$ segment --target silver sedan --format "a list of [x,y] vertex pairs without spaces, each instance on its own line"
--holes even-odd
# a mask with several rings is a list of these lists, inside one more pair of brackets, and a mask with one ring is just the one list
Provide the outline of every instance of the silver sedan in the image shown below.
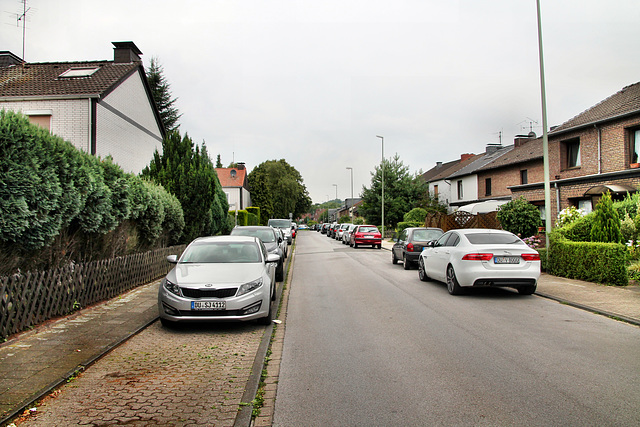
[[520,294],[530,295],[535,292],[541,268],[540,256],[538,252],[528,247],[519,237],[508,231],[488,229],[459,229],[449,231],[441,236],[438,240],[429,244],[421,253],[419,259],[419,277],[423,282],[431,279],[446,282],[449,293],[453,295],[461,294],[464,287],[484,287],[491,286],[516,288]]
[[255,237],[237,236],[216,236],[196,239],[190,243],[179,259],[174,254],[167,257],[168,261],[176,265],[161,282],[158,295],[159,316],[164,326],[176,322],[213,321],[246,321],[255,319],[264,324],[270,324],[272,319],[272,302],[276,297],[275,266],[280,257],[276,254],[269,254],[261,240]]

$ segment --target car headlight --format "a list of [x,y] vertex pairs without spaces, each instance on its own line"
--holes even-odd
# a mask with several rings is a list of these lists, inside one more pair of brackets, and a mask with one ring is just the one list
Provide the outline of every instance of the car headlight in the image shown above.
[[237,296],[240,296],[246,294],[255,290],[262,286],[263,282],[263,278],[259,278],[259,279],[241,285],[238,291]]
[[178,296],[182,296],[179,285],[173,283],[165,278],[163,281],[162,285],[170,292]]

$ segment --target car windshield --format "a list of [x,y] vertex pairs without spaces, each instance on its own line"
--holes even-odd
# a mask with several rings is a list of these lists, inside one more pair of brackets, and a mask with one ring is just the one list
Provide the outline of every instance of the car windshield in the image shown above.
[[268,225],[275,227],[284,228],[290,228],[292,223],[288,220],[284,219],[271,219],[268,221]]
[[473,233],[471,234],[466,234],[466,238],[468,239],[471,244],[525,244],[518,237],[512,234],[498,233]]
[[236,228],[232,230],[231,235],[248,236],[255,237],[259,238],[262,242],[267,243],[271,243],[275,242],[275,237],[274,232],[270,229],[258,229]]
[[413,241],[429,241],[434,240],[440,237],[444,233],[439,230],[430,230],[421,229],[413,231]]
[[377,233],[379,232],[376,226],[366,226],[364,227],[360,227],[358,231],[362,233]]
[[179,263],[256,263],[261,262],[260,250],[257,244],[250,242],[204,242],[191,244],[185,251]]

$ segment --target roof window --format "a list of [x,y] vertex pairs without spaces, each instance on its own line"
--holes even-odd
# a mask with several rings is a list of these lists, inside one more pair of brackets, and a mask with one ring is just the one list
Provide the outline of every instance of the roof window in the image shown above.
[[71,68],[59,75],[59,78],[71,78],[84,77],[88,77],[95,73],[100,67],[83,67],[81,68]]

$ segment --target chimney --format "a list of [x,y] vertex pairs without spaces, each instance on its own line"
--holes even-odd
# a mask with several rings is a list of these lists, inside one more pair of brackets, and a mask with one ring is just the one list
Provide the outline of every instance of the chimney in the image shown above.
[[140,56],[142,53],[133,42],[129,41],[125,42],[111,42],[114,46],[114,63],[121,63],[142,62]]
[[438,168],[442,167],[442,164],[444,163],[440,162],[436,162],[436,168]]
[[245,168],[245,163],[243,162],[240,162],[236,163],[236,165],[237,169],[242,170],[246,169]]
[[470,158],[474,157],[474,154],[472,153],[464,153],[466,154],[461,154],[461,161],[463,162]]
[[514,141],[514,147],[519,147],[524,144],[528,141],[536,138],[536,134],[533,132],[531,132],[527,135],[516,135]]
[[501,144],[500,144],[491,143],[487,144],[485,152],[487,154],[492,154],[496,152],[503,147]]

